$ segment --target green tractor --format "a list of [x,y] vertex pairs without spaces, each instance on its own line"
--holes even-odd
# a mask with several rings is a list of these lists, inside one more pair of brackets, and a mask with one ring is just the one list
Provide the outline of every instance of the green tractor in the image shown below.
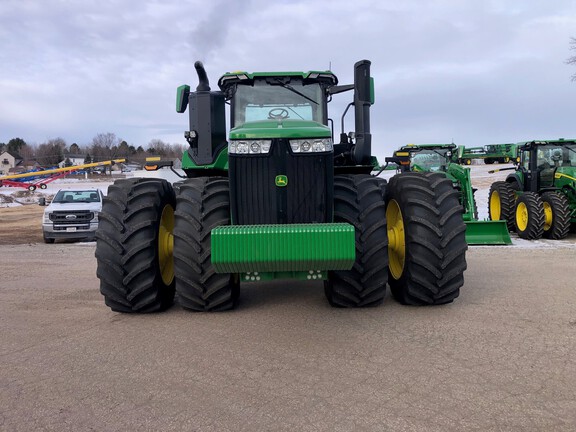
[[491,220],[505,220],[510,230],[516,231],[520,238],[532,240],[543,237],[550,239],[563,239],[569,234],[571,224],[576,224],[576,140],[560,140],[535,141],[519,143],[519,164],[514,168],[515,172],[507,176],[506,180],[492,183],[489,194],[489,214]]
[[461,164],[466,165],[470,165],[474,159],[482,159],[485,164],[504,163],[513,162],[517,160],[517,145],[510,143],[506,144],[492,144],[481,147],[467,147],[460,145],[455,153],[455,159]]
[[436,172],[441,173],[452,182],[454,188],[458,191],[460,202],[464,210],[463,219],[466,225],[466,240],[469,245],[503,245],[512,243],[505,221],[479,221],[478,212],[474,194],[475,190],[472,186],[469,168],[465,168],[454,162],[457,149],[455,144],[412,144],[402,147],[394,153],[393,157],[386,158],[386,163],[396,163],[401,172]]
[[[330,71],[259,73],[236,72],[224,74],[218,81],[219,91],[212,91],[203,64],[195,62],[199,83],[194,92],[186,84],[177,89],[177,113],[189,112],[189,130],[184,133],[189,146],[181,160],[186,179],[172,184],[162,179],[136,178],[119,180],[110,186],[101,213],[96,245],[97,274],[106,303],[112,310],[126,313],[159,311],[168,308],[176,295],[182,307],[194,311],[219,311],[233,309],[238,304],[241,284],[282,278],[323,281],[326,299],[334,307],[368,307],[382,303],[388,283],[395,298],[405,305],[432,305],[449,303],[457,297],[464,280],[466,243],[462,209],[451,182],[439,173],[405,173],[394,176],[389,182],[372,174],[379,162],[371,154],[370,108],[374,101],[374,86],[368,60],[355,63],[353,85],[338,85],[337,77]],[[349,108],[354,106],[355,132],[347,134],[342,130],[338,144],[334,142],[333,121],[328,115],[328,104],[335,95],[352,90],[353,98],[341,117],[341,125]],[[171,162],[151,162],[149,168],[171,167]],[[225,104],[229,104],[230,130],[226,133]]]

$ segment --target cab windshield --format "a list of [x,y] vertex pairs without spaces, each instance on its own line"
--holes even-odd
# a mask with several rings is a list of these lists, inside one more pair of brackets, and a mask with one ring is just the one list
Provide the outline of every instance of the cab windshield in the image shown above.
[[324,116],[324,108],[322,88],[318,83],[303,85],[302,80],[294,77],[288,81],[281,77],[268,77],[255,80],[253,86],[239,84],[234,95],[234,127],[250,122],[266,120],[277,120],[290,119],[323,122]]
[[448,162],[448,157],[447,153],[452,151],[449,149],[424,149],[417,152],[411,152],[411,166],[414,171],[433,171],[444,170]]
[[[544,169],[548,168],[569,167],[576,167],[576,144],[564,145],[558,145],[551,144],[547,145],[538,146],[537,159],[537,166]],[[525,166],[527,163],[527,158],[525,158]]]

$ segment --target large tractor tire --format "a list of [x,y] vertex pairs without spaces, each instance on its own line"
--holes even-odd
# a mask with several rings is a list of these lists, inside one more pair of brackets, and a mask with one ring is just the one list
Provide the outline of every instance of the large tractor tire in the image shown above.
[[435,305],[449,303],[458,297],[460,288],[464,282],[463,274],[467,266],[465,255],[467,248],[465,233],[466,227],[462,218],[463,209],[459,201],[459,193],[445,176],[439,173],[418,173],[410,172],[396,175],[389,181],[386,216],[388,224],[389,256],[389,282],[394,298],[402,304],[413,305]]
[[239,276],[235,274],[216,274],[211,261],[211,230],[219,226],[230,225],[229,183],[227,178],[219,177],[199,177],[180,182],[177,191],[177,210],[175,214],[174,245],[174,256],[176,280],[176,290],[179,302],[184,308],[194,311],[222,311],[236,308],[239,296]]
[[175,289],[174,266],[172,254],[175,200],[174,190],[167,181],[160,179],[134,178],[119,180],[109,187],[99,218],[99,225],[96,235],[96,243],[97,275],[100,279],[100,290],[105,298],[105,302],[113,311],[129,313],[142,313],[163,311],[173,303]]
[[509,183],[502,181],[497,181],[492,184],[490,188],[488,200],[489,209],[489,220],[506,220],[508,231],[513,231],[515,227],[514,216],[514,212],[516,199],[514,190]]
[[524,192],[518,199],[515,212],[515,225],[516,231],[521,238],[529,240],[534,240],[542,237],[544,229],[544,219],[545,221],[543,202],[537,193],[531,192]]
[[570,230],[570,212],[569,203],[565,195],[555,192],[546,192],[541,195],[541,199],[543,203],[544,215],[544,228],[543,237],[550,239],[562,239],[566,237]]
[[333,271],[328,273],[328,279],[325,283],[325,295],[330,304],[335,307],[367,307],[379,305],[384,299],[388,274],[388,248],[385,205],[386,187],[386,181],[370,175],[359,175],[337,175],[334,179],[334,222],[348,222],[355,227],[355,237],[356,259],[352,269],[347,271]]

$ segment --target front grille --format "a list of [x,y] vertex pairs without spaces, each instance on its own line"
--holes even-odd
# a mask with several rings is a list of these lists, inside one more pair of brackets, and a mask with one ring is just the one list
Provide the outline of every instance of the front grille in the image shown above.
[[[287,139],[273,140],[269,155],[229,155],[229,168],[232,220],[234,225],[272,224],[317,223],[330,222],[332,218],[333,174],[333,153],[311,154],[292,154]],[[286,175],[289,184],[284,187],[276,187],[275,180],[277,175]]]
[[[71,226],[63,225],[56,225],[53,227],[54,231],[66,231]],[[88,230],[90,229],[90,225],[75,225],[74,227],[77,231]]]
[[76,211],[56,211],[52,212],[49,216],[51,221],[56,225],[70,225],[85,224],[91,221],[94,217],[94,212],[87,210],[80,210]]

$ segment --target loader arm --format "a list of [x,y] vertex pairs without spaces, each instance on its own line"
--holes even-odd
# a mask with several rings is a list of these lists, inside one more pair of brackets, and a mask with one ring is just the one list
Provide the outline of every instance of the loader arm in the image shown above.
[[474,195],[474,191],[472,187],[470,169],[461,166],[455,163],[449,163],[446,170],[447,176],[459,184],[461,195],[461,200],[464,211],[463,216],[464,223],[466,224],[466,240],[469,245],[511,244],[512,242],[505,221],[482,221],[478,220]]
[[467,169],[455,163],[449,163],[447,167],[446,173],[456,181],[461,189],[462,199],[462,204],[464,208],[463,220],[466,222],[476,219],[475,212],[475,203],[473,191],[470,174],[470,169]]

